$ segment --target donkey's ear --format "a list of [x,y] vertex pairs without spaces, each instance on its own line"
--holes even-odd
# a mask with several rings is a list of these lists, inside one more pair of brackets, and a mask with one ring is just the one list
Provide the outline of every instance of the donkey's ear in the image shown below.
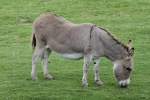
[[128,46],[128,50],[129,56],[133,56],[134,54],[134,47],[132,47],[132,40],[129,40],[127,46]]
[[132,48],[128,48],[128,52],[129,56],[133,56],[134,54],[134,49],[135,51],[134,47],[130,47]]
[[129,40],[127,45],[130,50],[132,47],[132,40]]

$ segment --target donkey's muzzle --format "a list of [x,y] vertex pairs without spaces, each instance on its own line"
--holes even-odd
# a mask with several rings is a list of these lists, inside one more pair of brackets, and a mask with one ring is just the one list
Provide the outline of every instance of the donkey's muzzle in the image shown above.
[[127,88],[129,86],[127,84],[123,85],[125,84],[121,84],[120,87],[123,88]]
[[130,81],[130,79],[125,79],[127,80],[123,80],[119,81],[119,85],[121,88],[125,88],[129,85]]

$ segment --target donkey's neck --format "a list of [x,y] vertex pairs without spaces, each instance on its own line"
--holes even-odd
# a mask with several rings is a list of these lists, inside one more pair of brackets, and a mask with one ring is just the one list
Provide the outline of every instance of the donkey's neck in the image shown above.
[[104,37],[101,39],[103,43],[104,49],[104,55],[109,59],[112,61],[120,60],[126,57],[127,57],[127,47],[120,42],[116,39],[109,33],[107,32],[109,31],[103,30],[107,33],[101,34],[106,36],[102,36]]
[[105,56],[112,61],[120,60],[126,57],[126,52],[120,45],[116,44],[107,44],[109,45],[105,45],[105,51],[104,49],[105,53]]

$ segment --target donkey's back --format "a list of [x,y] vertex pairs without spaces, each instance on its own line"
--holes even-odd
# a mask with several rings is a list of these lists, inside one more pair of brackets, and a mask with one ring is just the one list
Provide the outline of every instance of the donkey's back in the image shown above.
[[48,48],[53,51],[63,54],[76,53],[84,53],[84,50],[88,44],[89,32],[92,25],[93,24],[75,24],[71,22],[66,20],[62,17],[50,13],[46,13],[37,18],[34,22],[33,27],[33,39],[36,39],[36,41],[33,41],[33,44],[37,44],[35,45],[33,45],[33,47],[37,46],[42,48],[46,46]]

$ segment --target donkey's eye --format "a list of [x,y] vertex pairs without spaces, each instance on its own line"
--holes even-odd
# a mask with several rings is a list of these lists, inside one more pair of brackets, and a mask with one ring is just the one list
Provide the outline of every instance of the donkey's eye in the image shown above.
[[127,69],[125,70],[132,71],[132,69],[128,67],[129,68],[125,68]]
[[129,67],[123,66],[123,69],[124,67],[127,71],[131,71],[133,70]]

